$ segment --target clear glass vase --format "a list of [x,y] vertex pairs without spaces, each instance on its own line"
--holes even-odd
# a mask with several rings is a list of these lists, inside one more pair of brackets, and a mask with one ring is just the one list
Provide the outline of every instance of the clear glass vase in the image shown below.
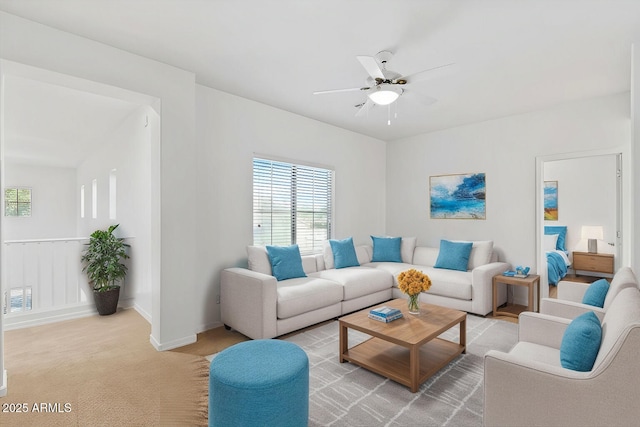
[[414,314],[415,315],[420,314],[419,294],[415,294],[413,295],[409,295],[408,302],[408,310],[410,314]]

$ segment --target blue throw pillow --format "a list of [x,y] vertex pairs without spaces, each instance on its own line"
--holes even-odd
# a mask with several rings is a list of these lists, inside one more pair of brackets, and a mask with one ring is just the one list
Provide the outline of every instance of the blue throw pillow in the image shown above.
[[583,297],[582,303],[602,308],[607,294],[610,286],[609,282],[605,279],[599,279],[591,284],[588,288]]
[[330,245],[333,253],[334,261],[334,267],[337,269],[355,266],[359,266],[360,265],[358,261],[353,242],[352,237],[341,240],[329,240]]
[[440,240],[440,248],[437,260],[434,266],[435,268],[450,269],[452,270],[467,271],[470,253],[472,248],[472,242],[453,242],[446,240]]
[[278,281],[284,280],[292,278],[307,277],[303,269],[301,257],[298,244],[284,247],[280,246],[266,246],[272,269],[273,274]]
[[549,235],[558,234],[558,238],[556,244],[556,249],[567,252],[565,246],[566,242],[567,226],[544,226],[544,234]]
[[373,251],[372,262],[402,262],[401,251],[401,245],[402,237],[390,238],[371,236],[373,243]]
[[563,336],[560,348],[560,352],[561,364],[564,368],[583,372],[590,371],[593,367],[600,348],[602,336],[602,328],[600,322],[594,312],[590,311],[575,318],[568,326]]

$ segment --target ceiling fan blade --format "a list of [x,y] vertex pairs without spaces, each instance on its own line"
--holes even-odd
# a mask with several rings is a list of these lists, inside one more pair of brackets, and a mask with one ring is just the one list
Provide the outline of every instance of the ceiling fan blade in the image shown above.
[[367,98],[366,102],[362,104],[362,105],[356,113],[355,116],[357,117],[361,117],[366,115],[370,109],[374,107],[375,103],[368,98]]
[[431,79],[449,75],[457,71],[457,66],[455,63],[451,63],[418,72],[410,75],[401,77],[395,80],[399,82],[399,81],[403,80],[407,83],[413,83],[413,82]]
[[368,56],[355,56],[368,73],[374,80],[378,78],[384,80],[385,77],[378,63],[374,57]]
[[357,91],[361,91],[371,89],[368,87],[362,87],[358,88],[352,88],[342,89],[332,90],[318,91],[312,93],[315,95],[323,94],[336,93],[346,92]]

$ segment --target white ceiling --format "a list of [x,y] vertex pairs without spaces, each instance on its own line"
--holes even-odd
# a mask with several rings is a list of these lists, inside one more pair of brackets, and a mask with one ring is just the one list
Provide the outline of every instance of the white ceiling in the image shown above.
[[[569,101],[628,91],[630,87],[630,57],[632,40],[640,41],[640,0],[627,0],[325,0],[0,0],[1,10],[194,72],[198,83],[383,140],[390,140],[542,108]],[[397,104],[397,117],[387,126],[387,108],[377,107],[365,117],[355,117],[355,105],[364,101],[364,93],[353,92],[313,96],[313,91],[363,86],[366,74],[355,55],[372,55],[387,49],[396,54],[387,67],[405,75],[455,61],[458,73],[410,85]],[[420,93],[439,100],[429,107],[420,102]]]
[[101,145],[105,144],[105,138],[118,128],[126,118],[130,114],[141,105],[120,99],[71,88],[36,79],[7,76],[4,82],[4,134],[6,142],[4,149],[5,158],[13,163],[32,164],[75,168]]

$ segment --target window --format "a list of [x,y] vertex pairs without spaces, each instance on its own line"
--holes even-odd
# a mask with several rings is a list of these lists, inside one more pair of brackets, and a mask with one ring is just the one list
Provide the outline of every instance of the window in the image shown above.
[[31,202],[32,196],[30,188],[5,188],[5,216],[24,217],[31,217]]
[[93,179],[92,182],[92,218],[95,219],[97,218],[98,200],[98,193],[97,195],[98,188],[97,179]]
[[22,288],[10,288],[10,313],[28,311],[32,309],[32,288],[29,286]]
[[116,207],[117,191],[116,186],[117,184],[116,169],[111,169],[109,176],[109,217],[112,221],[116,219]]
[[80,190],[80,217],[83,218],[85,217],[85,186],[83,185],[81,185]]
[[329,239],[331,235],[332,190],[333,170],[258,158],[253,158],[253,239],[255,245],[285,245],[298,244],[303,255],[322,251],[322,241]]

